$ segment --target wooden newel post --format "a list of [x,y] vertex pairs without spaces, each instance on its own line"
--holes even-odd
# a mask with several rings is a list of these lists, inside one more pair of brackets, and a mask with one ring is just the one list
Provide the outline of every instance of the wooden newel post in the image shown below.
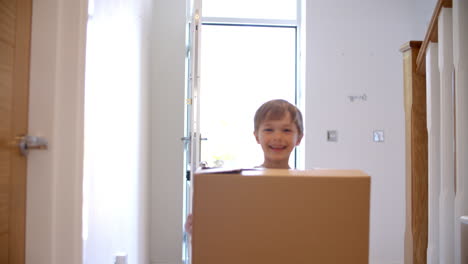
[[416,66],[416,61],[422,42],[420,41],[411,41],[404,45],[400,50],[403,54],[404,74],[404,99],[406,135],[406,216],[405,239],[405,264],[426,264],[427,255],[428,229],[428,142],[426,118],[426,82],[425,75],[417,73]]

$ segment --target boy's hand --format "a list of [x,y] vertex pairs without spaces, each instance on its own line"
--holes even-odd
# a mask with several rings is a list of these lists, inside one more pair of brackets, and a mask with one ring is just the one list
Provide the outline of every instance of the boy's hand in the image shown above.
[[192,229],[193,223],[192,224],[193,215],[191,214],[190,213],[187,217],[184,227],[186,233],[187,232],[191,237],[192,233]]

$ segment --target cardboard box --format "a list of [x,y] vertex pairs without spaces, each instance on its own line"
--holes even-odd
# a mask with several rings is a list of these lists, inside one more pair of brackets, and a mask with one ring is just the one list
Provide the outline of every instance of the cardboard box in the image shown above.
[[192,252],[192,264],[250,264],[288,264],[315,263],[320,264],[337,263],[341,264],[368,263],[369,237],[370,177],[361,171],[353,170],[310,170],[306,171],[269,169],[238,171],[227,173],[208,171],[200,171],[194,179]]

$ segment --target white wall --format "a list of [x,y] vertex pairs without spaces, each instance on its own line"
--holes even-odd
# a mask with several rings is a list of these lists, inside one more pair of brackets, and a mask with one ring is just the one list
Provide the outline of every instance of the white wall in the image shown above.
[[181,263],[182,257],[182,214],[184,178],[183,167],[183,144],[180,138],[184,136],[185,72],[185,25],[186,17],[185,0],[154,0],[154,7],[152,37],[153,49],[152,60],[151,119],[151,148],[152,152],[151,163],[152,168],[151,185],[151,235],[150,258],[151,263],[163,264],[168,263],[172,264]]
[[438,1],[436,0],[412,0],[412,9],[413,17],[411,27],[412,25],[412,34],[413,40],[424,40],[425,36],[431,20],[434,10]]
[[95,0],[92,18],[88,20],[85,104],[85,152],[83,189],[84,193],[83,210],[83,259],[85,264],[114,264],[116,254],[127,253],[129,264],[149,263],[149,107],[151,31],[151,1],[145,0],[132,1],[116,0]]
[[[360,169],[371,175],[372,182],[371,199],[370,252],[370,263],[403,263],[405,215],[405,137],[403,94],[402,56],[399,50],[400,46],[411,39],[424,37],[425,29],[417,19],[425,16],[416,8],[417,3],[405,0],[389,1],[363,0],[358,3],[351,1],[329,0],[331,1],[311,1],[307,2],[306,125],[306,168],[318,167]],[[326,130],[338,130],[338,142],[326,142]],[[383,143],[373,142],[373,130],[383,130],[385,139]],[[359,96],[366,95],[366,100],[350,100],[349,96]]]

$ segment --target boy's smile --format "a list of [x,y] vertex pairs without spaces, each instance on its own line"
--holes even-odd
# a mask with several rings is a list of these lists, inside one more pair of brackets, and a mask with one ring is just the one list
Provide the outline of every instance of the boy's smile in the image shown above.
[[298,129],[294,122],[292,121],[289,113],[286,113],[282,119],[276,120],[267,120],[261,123],[258,129],[254,134],[258,143],[260,144],[263,150],[265,161],[263,166],[269,168],[289,168],[288,161],[289,161],[289,157],[293,149],[300,143],[302,136],[299,136]]

